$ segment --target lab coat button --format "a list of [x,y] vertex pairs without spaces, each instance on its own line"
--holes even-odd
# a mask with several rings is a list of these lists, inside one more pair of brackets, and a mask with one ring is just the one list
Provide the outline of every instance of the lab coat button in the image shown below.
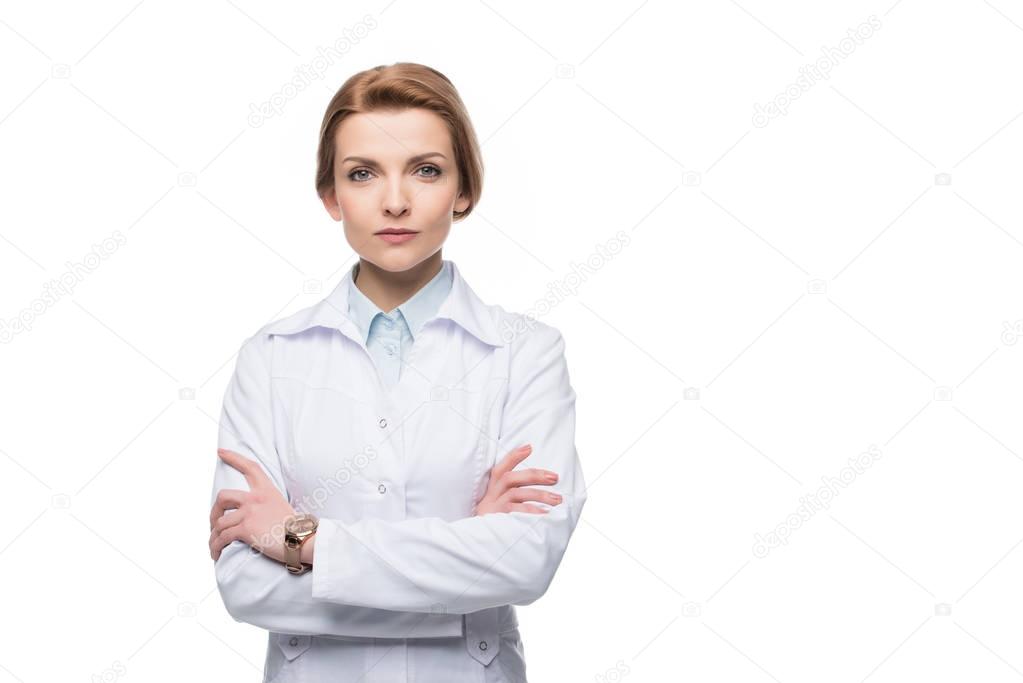
[[387,424],[387,422],[386,418],[381,418],[378,424],[381,429],[386,428]]
[[486,650],[488,646],[486,641],[480,641],[479,644],[479,648],[482,652]]
[[386,492],[386,488],[384,484],[381,483],[378,487],[378,490],[380,494],[384,494]]
[[304,652],[309,649],[312,636],[306,635],[297,635],[281,633],[277,635],[279,647],[287,660],[292,661]]

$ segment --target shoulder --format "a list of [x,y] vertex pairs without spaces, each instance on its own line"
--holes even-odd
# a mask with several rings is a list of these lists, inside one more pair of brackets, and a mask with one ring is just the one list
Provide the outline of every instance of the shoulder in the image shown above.
[[273,342],[275,336],[297,332],[309,328],[315,306],[311,306],[265,324],[249,334],[241,343],[238,353],[238,364],[260,364],[268,367],[272,356]]
[[530,362],[539,358],[564,355],[565,343],[561,330],[553,325],[526,314],[507,310],[500,306],[490,307],[502,341],[508,348],[512,363]]
[[275,335],[287,335],[301,332],[321,324],[326,312],[330,311],[330,301],[325,299],[268,323],[257,330],[255,334],[269,337]]
[[321,301],[316,304],[306,307],[265,324],[258,328],[243,341],[242,348],[250,347],[268,355],[272,346],[274,337],[286,337],[290,336],[303,337],[301,333],[315,328],[322,324],[325,303]]
[[565,350],[565,341],[561,331],[553,325],[542,321],[534,317],[501,309],[502,331],[501,336],[505,343],[510,399],[513,403],[535,400],[555,400],[570,399],[574,397]]

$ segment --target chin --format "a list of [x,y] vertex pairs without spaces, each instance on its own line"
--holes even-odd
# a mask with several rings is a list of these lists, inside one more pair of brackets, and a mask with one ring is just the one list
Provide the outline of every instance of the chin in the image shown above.
[[434,252],[421,250],[407,250],[399,248],[391,248],[390,250],[380,251],[373,254],[359,254],[362,258],[383,270],[390,272],[404,272],[418,265],[430,256]]

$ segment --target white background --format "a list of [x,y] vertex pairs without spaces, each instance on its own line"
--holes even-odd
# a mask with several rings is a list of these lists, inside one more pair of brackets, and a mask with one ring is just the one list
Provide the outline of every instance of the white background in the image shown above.
[[[531,681],[1017,681],[1022,677],[1023,401],[1023,209],[1021,205],[1023,10],[1013,2],[702,3],[394,2],[378,3],[129,2],[4,4],[0,10],[0,378],[0,598],[0,681],[258,681],[266,645],[264,632],[228,617],[217,593],[207,543],[217,417],[239,344],[262,325],[321,299],[353,263],[353,253],[314,195],[315,147],[323,110],[336,88],[357,70],[398,61],[424,62],[451,77],[467,104],[483,146],[487,174],[482,203],[443,248],[483,300],[527,312],[621,230],[630,241],[541,317],[564,332],[578,412],[577,444],[589,487],[587,509],[549,594],[519,613]],[[253,126],[249,108],[280,97],[298,70],[345,35],[355,38],[308,89],[290,93],[275,114]],[[794,89],[784,113],[754,122],[754,109],[784,94],[805,69],[834,51],[829,77]],[[754,543],[787,525],[787,542],[758,555]],[[53,303],[40,304],[47,285],[62,278],[73,285]],[[828,506],[791,518],[825,486]],[[858,42],[842,40],[873,16],[876,28]],[[874,452],[864,468],[843,471],[858,455]],[[21,315],[31,329],[11,331]]]

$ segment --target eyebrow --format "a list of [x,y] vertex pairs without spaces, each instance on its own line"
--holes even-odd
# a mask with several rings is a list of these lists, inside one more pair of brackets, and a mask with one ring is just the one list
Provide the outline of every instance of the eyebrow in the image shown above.
[[[436,156],[446,159],[448,158],[446,156],[438,152],[429,152],[410,157],[407,163],[410,165],[428,158]],[[365,157],[355,156],[348,156],[343,159],[342,163],[353,161],[373,166],[378,166],[379,164],[374,160]]]

